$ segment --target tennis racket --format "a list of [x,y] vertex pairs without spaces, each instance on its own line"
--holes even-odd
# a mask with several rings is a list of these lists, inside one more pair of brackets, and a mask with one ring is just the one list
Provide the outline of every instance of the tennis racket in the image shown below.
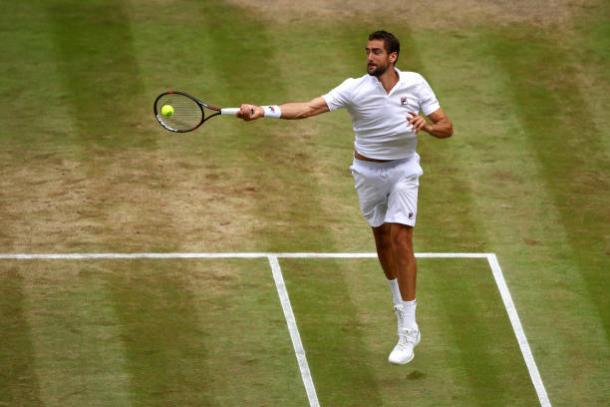
[[[239,108],[221,108],[217,106],[206,103],[186,93],[177,91],[169,91],[161,94],[155,99],[154,106],[154,113],[155,117],[162,127],[169,131],[179,133],[183,133],[192,131],[200,127],[203,123],[212,118],[221,115],[237,115]],[[206,110],[214,112],[206,115]]]

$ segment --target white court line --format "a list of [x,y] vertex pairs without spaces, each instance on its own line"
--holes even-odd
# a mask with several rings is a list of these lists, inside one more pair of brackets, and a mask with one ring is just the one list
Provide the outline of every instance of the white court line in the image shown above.
[[[346,259],[377,258],[377,253],[323,253],[301,252],[296,252],[294,253],[285,253],[269,254],[274,255],[279,258],[320,258],[324,259],[329,258]],[[488,253],[417,253],[414,255],[418,258],[487,258]]]
[[94,259],[106,259],[110,260],[121,259],[215,259],[213,258],[224,259],[241,258],[245,259],[260,258],[266,258],[270,255],[267,253],[170,253],[153,253],[145,252],[143,253],[67,253],[47,254],[43,253],[35,254],[27,254],[23,253],[17,254],[0,254],[0,259],[11,260],[71,260]]
[[290,335],[302,378],[306,391],[310,406],[313,407],[320,407],[312,377],[306,357],[304,348],[300,336],[286,287],[277,256],[271,255],[268,258],[272,271],[276,287]]
[[510,320],[522,354],[540,402],[542,407],[551,407],[550,401],[532,353],[527,339],[519,318],[516,308],[500,267],[499,263],[495,254],[491,253],[486,256],[490,267]]
[[[245,253],[241,252],[231,253],[196,253],[77,253],[55,254],[20,254],[0,253],[0,260],[46,260],[115,259],[244,259],[267,258],[270,263],[286,319],[308,397],[312,406],[319,406],[315,390],[294,316],[290,304],[279,264],[278,258],[318,258],[322,259],[335,258],[340,259],[377,258],[376,253],[318,253],[310,252],[288,253],[273,253],[259,252]],[[523,329],[515,306],[495,253],[416,253],[417,258],[483,258],[487,259],[506,310],[540,403],[542,407],[551,407],[550,401]],[[281,297],[285,294],[287,308]]]
[[[266,258],[273,256],[279,258],[332,258],[343,259],[376,258],[377,253],[319,253],[311,252],[289,253],[243,252],[212,253],[196,252],[190,253],[186,252],[172,253],[154,253],[145,252],[141,253],[31,253],[33,254],[21,253],[14,254],[8,253],[0,253],[0,260],[84,260],[88,259],[92,260],[97,259],[117,260],[124,259],[243,259]],[[489,253],[415,253],[416,257],[421,258],[488,258]]]

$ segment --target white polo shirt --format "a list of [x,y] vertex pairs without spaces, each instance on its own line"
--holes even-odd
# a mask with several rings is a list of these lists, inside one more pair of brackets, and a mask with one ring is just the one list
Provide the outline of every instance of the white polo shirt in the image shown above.
[[402,72],[394,68],[399,76],[399,80],[388,94],[378,78],[367,74],[357,79],[350,78],[323,96],[330,111],[345,107],[352,117],[353,129],[355,133],[355,149],[364,156],[375,159],[386,160],[392,160],[410,158],[419,158],[416,153],[417,137],[412,127],[407,121],[407,112],[417,113],[421,111],[427,116],[441,107],[428,82],[420,74],[413,72]]

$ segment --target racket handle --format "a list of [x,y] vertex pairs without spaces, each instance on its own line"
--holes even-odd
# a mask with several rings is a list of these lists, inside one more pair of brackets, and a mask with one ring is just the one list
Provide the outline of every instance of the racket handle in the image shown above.
[[222,108],[220,111],[221,115],[237,115],[237,114],[240,110],[240,108]]

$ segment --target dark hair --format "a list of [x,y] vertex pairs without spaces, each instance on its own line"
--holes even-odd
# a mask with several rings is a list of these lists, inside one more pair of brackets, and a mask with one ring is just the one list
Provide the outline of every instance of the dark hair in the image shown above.
[[385,49],[388,54],[395,52],[397,53],[397,60],[400,53],[400,43],[398,39],[393,34],[386,31],[380,30],[381,31],[376,31],[370,34],[368,38],[369,41],[374,40],[383,40]]

